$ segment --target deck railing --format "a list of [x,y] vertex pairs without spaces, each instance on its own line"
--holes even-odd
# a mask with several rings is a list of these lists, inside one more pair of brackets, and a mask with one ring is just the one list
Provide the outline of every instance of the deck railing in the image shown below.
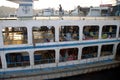
[[0,18],[0,20],[120,20],[120,16],[108,16],[98,17],[94,17],[80,16],[61,16],[63,17],[57,16],[36,16],[38,17],[28,18],[22,18],[12,17],[14,18],[10,17],[4,18]]

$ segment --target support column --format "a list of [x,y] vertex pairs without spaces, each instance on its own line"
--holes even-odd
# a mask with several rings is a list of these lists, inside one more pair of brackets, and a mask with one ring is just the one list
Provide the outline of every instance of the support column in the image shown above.
[[82,47],[78,48],[78,60],[81,60],[82,52],[82,48],[80,48]]
[[117,51],[118,43],[115,43],[113,47],[113,53],[114,59],[116,56]]
[[55,56],[55,61],[57,67],[59,62],[60,57],[59,59],[60,53],[60,49],[56,49],[55,52],[56,53]]
[[[59,25],[55,25],[55,38],[56,42],[59,42],[59,33],[60,29],[59,31]],[[58,35],[57,36],[57,34],[58,34]]]
[[102,45],[98,45],[98,54],[97,56],[98,62],[101,54],[101,51]]
[[33,45],[33,36],[32,31],[32,27],[28,25],[29,26],[26,26],[30,28],[27,28],[28,38],[28,43],[29,45]]
[[29,51],[30,61],[30,67],[33,68],[34,64],[34,51],[32,50]]
[[2,50],[0,53],[2,54],[0,54],[1,56],[2,68],[5,69],[7,69],[7,64],[5,54]]

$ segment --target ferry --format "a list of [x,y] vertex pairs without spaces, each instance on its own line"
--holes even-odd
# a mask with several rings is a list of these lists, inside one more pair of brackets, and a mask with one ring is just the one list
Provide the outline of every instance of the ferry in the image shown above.
[[[64,77],[77,75],[80,74],[84,74],[90,72],[113,68],[120,65],[120,61],[116,59],[116,55],[120,57],[120,18],[119,16],[115,17],[114,16],[110,17],[89,17],[69,16],[47,17],[43,17],[39,19],[36,17],[31,17],[32,11],[31,13],[32,3],[35,0],[16,0],[20,7],[18,12],[23,11],[23,13],[19,13],[18,15],[19,19],[8,19],[0,20],[0,54],[0,79],[13,80],[35,80],[48,79]],[[7,1],[11,1],[13,0],[9,0]]]

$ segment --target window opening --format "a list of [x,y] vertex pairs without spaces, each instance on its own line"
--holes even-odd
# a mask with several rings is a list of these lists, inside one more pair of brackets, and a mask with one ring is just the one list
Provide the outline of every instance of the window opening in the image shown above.
[[92,25],[88,26],[84,26],[83,31],[83,38],[82,36],[83,40],[89,40],[98,39],[99,35],[99,26],[95,26]]
[[40,64],[54,63],[55,63],[55,50],[41,50],[39,51],[35,51],[34,56],[34,61],[35,65]]
[[62,62],[71,61],[79,59],[78,58],[78,48],[70,48],[66,49],[61,49],[60,52],[60,57],[59,61]]
[[59,37],[59,41],[62,41],[60,42],[65,41],[75,41],[79,40],[79,27],[77,26],[62,26],[61,25],[60,29],[59,33],[60,31]]
[[43,26],[39,27],[33,27],[32,31],[33,29],[33,39],[34,43],[44,43],[51,42],[55,42],[55,28],[52,26]]
[[84,59],[97,57],[98,51],[98,46],[91,46],[89,47],[84,47],[82,50],[82,57],[80,58]]
[[102,56],[112,55],[113,53],[113,44],[109,45],[102,45],[101,53],[101,57]]
[[29,66],[30,64],[29,54],[25,52],[21,52],[23,53],[10,53],[6,54],[7,66],[10,67],[16,67]]
[[106,39],[109,38],[107,39],[114,38],[116,37],[116,34],[117,26],[113,25],[105,25],[107,26],[103,26],[102,31],[102,39]]
[[19,44],[26,44],[28,41],[27,32],[27,28],[25,27],[7,27],[3,29],[2,28],[3,40],[5,45]]

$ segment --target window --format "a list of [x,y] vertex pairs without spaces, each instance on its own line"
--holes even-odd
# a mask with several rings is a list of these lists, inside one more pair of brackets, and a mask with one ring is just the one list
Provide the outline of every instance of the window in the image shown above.
[[29,54],[26,52],[22,52],[18,53],[8,53],[6,54],[7,66],[10,67],[16,67],[29,66],[30,64]]
[[79,59],[78,58],[78,48],[69,48],[65,49],[61,49],[60,52],[60,57],[59,61],[62,62],[71,61]]
[[26,44],[27,42],[27,28],[25,27],[7,27],[3,29],[2,30],[3,37],[4,45],[8,45],[19,44]]
[[1,61],[1,55],[0,57],[0,70],[2,67],[2,61],[1,63],[2,59]]
[[113,53],[113,44],[109,44],[111,45],[102,45],[101,52],[101,56],[103,56],[112,55]]
[[33,33],[33,39],[34,43],[41,43],[54,42],[55,40],[55,28],[52,26],[42,26],[40,27],[33,27],[32,31]]
[[97,57],[98,51],[98,46],[91,46],[89,47],[84,47],[82,50],[82,55],[81,59],[84,59]]
[[105,25],[107,26],[103,26],[102,31],[102,39],[113,38],[117,37],[116,36],[116,34],[117,26],[113,25]]
[[35,51],[34,56],[34,61],[35,65],[40,64],[54,63],[55,63],[55,50],[38,50],[40,51]]
[[59,37],[59,41],[62,41],[60,42],[65,41],[75,41],[79,40],[79,27],[77,26],[61,26],[60,28]]
[[99,33],[99,26],[87,25],[89,26],[84,26],[83,31],[83,35],[82,39],[85,40],[89,40],[98,39]]
[[101,16],[109,16],[110,12],[109,10],[111,9],[102,9],[101,12]]

